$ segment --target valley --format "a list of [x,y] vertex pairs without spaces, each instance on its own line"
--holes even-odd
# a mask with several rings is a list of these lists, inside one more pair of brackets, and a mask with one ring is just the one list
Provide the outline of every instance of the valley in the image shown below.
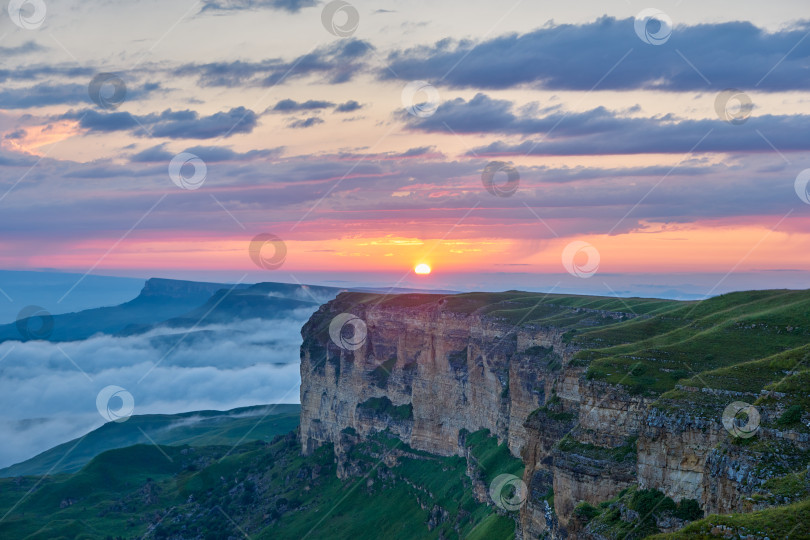
[[[777,290],[734,293],[699,302],[522,293],[412,294],[383,295],[371,292],[343,292],[319,307],[302,329],[300,425],[268,424],[253,441],[240,440],[252,418],[229,430],[227,417],[214,435],[201,426],[199,432],[101,452],[85,465],[76,462],[59,474],[31,477],[32,467],[4,480],[0,534],[31,538],[227,538],[580,538],[584,539],[681,538],[801,538],[809,535],[810,440],[807,355],[810,350],[810,292]],[[750,418],[726,418],[729,405],[746,402],[757,415],[755,427]],[[288,409],[285,422],[298,422],[298,410]]]

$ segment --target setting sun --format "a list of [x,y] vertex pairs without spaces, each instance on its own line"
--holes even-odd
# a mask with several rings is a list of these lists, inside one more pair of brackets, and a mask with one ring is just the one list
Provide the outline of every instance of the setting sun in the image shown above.
[[422,275],[426,275],[431,273],[431,269],[429,265],[422,263],[416,266],[414,270],[416,274]]

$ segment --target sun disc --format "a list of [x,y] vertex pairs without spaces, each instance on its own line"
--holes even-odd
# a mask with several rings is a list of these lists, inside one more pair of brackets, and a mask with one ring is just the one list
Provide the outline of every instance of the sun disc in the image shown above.
[[422,263],[416,266],[414,270],[416,274],[423,275],[425,275],[430,274],[431,270],[430,266],[426,264]]

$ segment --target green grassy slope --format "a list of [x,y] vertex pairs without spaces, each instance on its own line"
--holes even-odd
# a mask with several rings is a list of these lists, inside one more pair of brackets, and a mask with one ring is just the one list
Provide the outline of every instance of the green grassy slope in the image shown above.
[[[245,536],[262,539],[392,539],[483,538],[507,540],[514,537],[515,520],[473,500],[466,460],[459,457],[439,457],[415,451],[384,433],[354,447],[350,459],[356,475],[346,480],[337,479],[331,444],[304,458],[294,432],[268,443],[256,442],[232,448],[220,446],[187,447],[141,445],[102,453],[76,474],[0,480],[0,538],[50,539],[59,538],[103,539],[108,538],[155,538],[188,537],[212,539]],[[520,468],[520,461],[502,454],[502,448],[484,433],[475,433],[472,449],[490,457],[480,471],[484,478]]]
[[296,428],[299,421],[300,405],[285,404],[239,408],[228,411],[203,411],[171,415],[137,415],[122,423],[110,422],[80,438],[61,444],[26,461],[0,470],[0,477],[7,477],[78,471],[94,457],[105,451],[137,444],[188,445],[194,446],[217,445],[229,445],[256,440],[270,441],[275,435],[286,433]]
[[704,540],[720,538],[762,538],[767,537],[773,539],[803,539],[810,538],[810,499],[796,504],[746,514],[718,515],[712,515],[692,523],[676,533],[663,534],[650,537],[655,540],[676,540],[689,539]]
[[[787,351],[803,349],[810,341],[810,291],[757,291],[724,295],[701,302],[689,302],[649,318],[639,318],[609,327],[582,332],[573,339],[574,343],[589,348],[577,356],[576,362],[588,366],[588,378],[626,385],[635,391],[656,395],[673,389],[678,381],[700,376],[704,373],[774,356]],[[760,371],[758,380],[740,380],[742,387],[761,391],[766,383],[778,381],[777,368]]]

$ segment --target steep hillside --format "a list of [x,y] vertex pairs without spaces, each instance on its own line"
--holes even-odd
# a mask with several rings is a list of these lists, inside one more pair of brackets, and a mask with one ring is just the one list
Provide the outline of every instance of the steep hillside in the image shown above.
[[471,458],[433,456],[413,449],[384,433],[355,445],[349,463],[356,476],[348,480],[338,480],[331,444],[304,458],[295,433],[276,437],[272,442],[206,447],[140,445],[101,454],[76,474],[35,478],[0,479],[0,537],[38,539],[75,538],[103,540],[109,538],[183,539],[220,539],[246,537],[266,540],[316,538],[371,539],[515,538],[515,522],[474,499],[473,482],[464,473],[486,476],[489,468],[507,467],[519,473],[522,465],[482,431],[469,444],[470,453],[486,458],[481,466]]
[[134,415],[125,422],[109,422],[78,439],[72,440],[50,449],[28,460],[0,470],[0,477],[8,477],[53,474],[78,471],[96,456],[106,451],[138,444],[187,445],[196,446],[219,445],[231,445],[258,440],[270,441],[276,434],[285,434],[295,429],[298,424],[300,409],[298,405],[281,404],[240,408],[227,411],[200,411],[171,415]]

